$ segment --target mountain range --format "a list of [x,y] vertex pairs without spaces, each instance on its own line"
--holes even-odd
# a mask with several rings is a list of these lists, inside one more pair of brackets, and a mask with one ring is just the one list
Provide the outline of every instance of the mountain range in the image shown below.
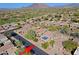
[[[61,8],[66,7],[79,7],[79,3],[63,3],[63,4],[64,5],[60,5],[61,3],[60,4],[55,3],[51,3],[51,6],[46,3],[33,3],[27,7],[26,6],[22,7],[19,8],[59,8],[63,7]],[[0,8],[0,10],[5,10],[12,9],[16,9],[14,8]],[[56,6],[56,4],[57,4],[57,5]]]
[[79,7],[79,3],[70,3],[72,4],[68,4],[63,7]]
[[46,8],[59,7],[79,7],[79,3],[66,3],[65,5],[61,5],[57,6],[59,5],[55,6],[51,6],[53,7],[46,5],[48,4],[42,3],[35,3],[30,6],[28,7],[33,8]]

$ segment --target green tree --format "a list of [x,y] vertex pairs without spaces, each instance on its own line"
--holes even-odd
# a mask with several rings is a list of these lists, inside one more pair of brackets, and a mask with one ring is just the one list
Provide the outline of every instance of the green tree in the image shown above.
[[47,42],[43,43],[42,42],[42,47],[45,49],[47,49],[49,45],[49,43]]
[[52,47],[53,47],[53,46],[55,42],[54,40],[50,40],[49,42]]

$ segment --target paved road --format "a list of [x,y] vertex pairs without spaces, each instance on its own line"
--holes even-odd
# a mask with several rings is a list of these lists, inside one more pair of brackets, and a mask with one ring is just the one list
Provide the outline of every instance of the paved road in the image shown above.
[[[34,44],[35,47],[32,49],[34,50],[36,55],[48,55],[48,54],[36,46]],[[27,40],[16,33],[18,35],[14,36],[14,37],[19,40],[21,40],[21,41],[26,43],[28,45],[33,45],[31,42],[27,41]],[[11,32],[14,33],[16,32]]]

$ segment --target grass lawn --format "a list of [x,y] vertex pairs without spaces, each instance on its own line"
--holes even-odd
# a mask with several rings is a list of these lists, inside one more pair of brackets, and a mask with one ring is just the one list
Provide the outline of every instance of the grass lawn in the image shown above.
[[58,26],[49,26],[46,28],[50,31],[56,31],[60,29],[62,27]]
[[67,51],[71,51],[70,52],[76,48],[77,48],[78,44],[76,42],[69,40],[63,42],[63,46]]

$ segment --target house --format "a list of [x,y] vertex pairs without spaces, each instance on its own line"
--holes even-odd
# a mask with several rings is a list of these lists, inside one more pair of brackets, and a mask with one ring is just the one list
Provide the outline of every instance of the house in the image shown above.
[[8,42],[7,40],[1,48],[0,46],[0,55],[9,55],[7,54],[11,55],[14,55],[16,53],[14,53],[16,49],[13,44],[12,44],[10,40],[8,40]]
[[75,50],[74,55],[79,55],[79,47]]
[[39,27],[35,29],[35,31],[37,35],[37,36],[41,36],[43,33],[47,31],[47,30]]
[[5,31],[8,30],[12,30],[17,28],[17,24],[13,23],[9,23],[11,24],[6,24],[2,25],[2,26]]
[[53,33],[50,31],[45,31],[47,32],[43,33],[44,34],[40,36],[40,39],[44,41],[49,41],[47,40],[53,39]]
[[0,31],[3,30],[2,26],[0,26]]
[[39,40],[40,39],[44,41],[48,41],[49,39],[53,39],[53,34],[50,30],[49,32],[48,30],[43,28],[37,27],[35,30],[36,34]]
[[79,24],[77,23],[73,23],[69,26],[74,29],[79,29]]
[[9,24],[5,24],[1,26],[6,30],[9,29]]
[[[21,21],[16,24],[20,23],[18,24],[23,25],[26,23],[23,21]],[[15,24],[15,26],[16,26],[16,25]]]
[[3,27],[4,26],[0,26],[0,33],[4,32],[5,31]]
[[2,43],[6,42],[8,38],[2,34],[0,34],[0,43]]

